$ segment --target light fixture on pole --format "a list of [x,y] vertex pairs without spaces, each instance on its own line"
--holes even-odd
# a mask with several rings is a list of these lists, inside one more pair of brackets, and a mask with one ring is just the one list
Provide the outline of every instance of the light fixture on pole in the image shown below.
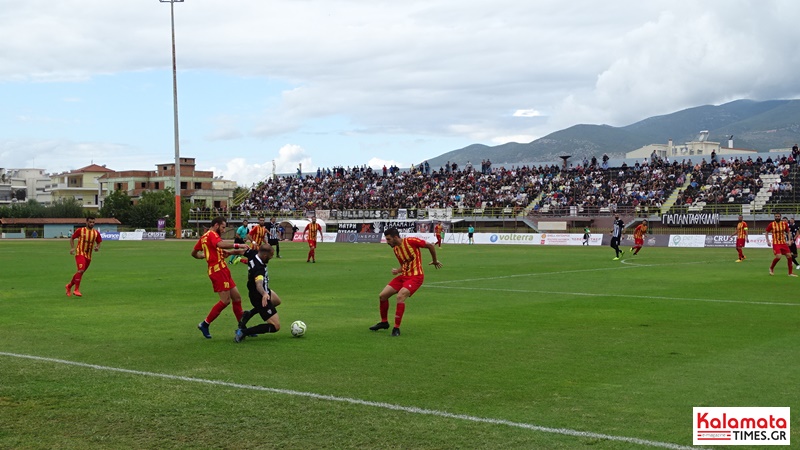
[[158,0],[163,3],[170,3],[171,19],[172,64],[173,78],[173,99],[174,121],[174,140],[175,164],[175,237],[181,239],[181,189],[180,174],[181,170],[180,161],[179,135],[178,116],[177,83],[176,55],[175,46],[174,2],[182,2],[185,0]]

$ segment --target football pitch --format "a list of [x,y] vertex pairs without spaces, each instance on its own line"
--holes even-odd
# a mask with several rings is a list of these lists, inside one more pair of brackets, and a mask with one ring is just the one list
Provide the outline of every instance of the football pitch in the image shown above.
[[[426,265],[426,284],[408,300],[399,338],[367,329],[379,320],[377,296],[398,263],[386,244],[319,244],[316,264],[306,263],[306,244],[281,243],[281,258],[270,262],[270,285],[284,300],[278,310],[283,328],[278,333],[232,342],[236,323],[229,306],[211,326],[212,339],[204,339],[196,327],[216,301],[203,262],[189,256],[195,241],[105,242],[82,281],[83,298],[66,297],[64,287],[76,269],[66,240],[0,241],[0,448],[41,449],[221,448],[570,449],[691,448],[693,406],[794,406],[791,440],[800,444],[798,413],[800,362],[800,279],[789,278],[784,260],[769,277],[770,250],[746,249],[747,261],[737,265],[735,250],[647,248],[614,262],[609,247],[568,247],[452,245],[439,249],[440,271]],[[301,319],[309,326],[305,337],[292,338],[288,324]],[[246,266],[238,265],[231,270],[246,299]],[[423,249],[425,265],[431,256]]]

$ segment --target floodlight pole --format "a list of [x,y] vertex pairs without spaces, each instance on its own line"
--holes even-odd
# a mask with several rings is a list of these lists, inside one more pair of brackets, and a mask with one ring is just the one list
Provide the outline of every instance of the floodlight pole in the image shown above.
[[173,78],[174,141],[175,166],[175,236],[178,240],[182,237],[181,228],[181,189],[180,174],[181,170],[180,161],[179,133],[178,116],[177,83],[176,55],[175,44],[174,2],[182,2],[185,0],[158,0],[163,3],[170,3],[171,21],[172,64]]

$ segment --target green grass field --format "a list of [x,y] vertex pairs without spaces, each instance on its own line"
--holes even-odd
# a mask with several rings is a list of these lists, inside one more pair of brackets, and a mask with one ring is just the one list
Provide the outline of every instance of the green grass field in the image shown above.
[[[320,244],[317,264],[305,264],[305,244],[282,243],[282,259],[270,263],[271,285],[285,301],[279,309],[283,330],[234,344],[235,321],[230,307],[211,325],[212,339],[204,339],[196,327],[216,300],[202,262],[190,257],[192,242],[105,242],[83,279],[83,298],[66,298],[63,289],[76,269],[66,241],[0,241],[0,448],[46,449],[293,448],[499,449],[520,448],[564,449],[673,448],[691,446],[692,406],[798,406],[800,365],[800,280],[787,277],[784,262],[768,277],[769,251],[750,249],[747,262],[736,265],[734,249],[644,249],[640,255],[613,262],[611,249],[507,246],[445,246],[439,253],[443,269],[426,268],[426,284],[407,304],[400,338],[366,329],[378,320],[377,296],[397,264],[389,246],[374,244]],[[300,318],[310,328],[304,338],[290,337],[288,324]],[[244,294],[246,270],[241,264],[232,271]],[[800,444],[795,408],[791,441]]]

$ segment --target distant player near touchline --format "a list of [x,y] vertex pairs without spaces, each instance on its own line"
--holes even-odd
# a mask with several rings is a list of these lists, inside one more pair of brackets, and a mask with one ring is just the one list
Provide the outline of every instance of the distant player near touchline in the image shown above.
[[630,248],[634,255],[637,255],[641,249],[644,243],[644,237],[648,229],[648,220],[644,219],[634,230],[634,246]]
[[[82,293],[79,290],[83,275],[90,265],[93,251],[99,251],[102,238],[98,230],[94,230],[95,218],[89,216],[86,220],[86,225],[75,230],[70,239],[70,254],[75,256],[77,270],[70,281],[66,286],[66,296],[70,297],[73,292],[76,297],[82,297]],[[73,286],[75,291],[70,293]],[[76,238],[78,242],[76,247],[75,242]]]
[[471,224],[468,228],[468,243],[470,244],[474,244],[474,228]]
[[[774,275],[774,268],[781,258],[781,255],[785,255],[788,263],[788,275],[791,277],[798,277],[793,272],[793,267],[791,259],[791,253],[786,239],[788,230],[788,223],[781,220],[780,213],[774,213],[775,220],[768,225],[765,231],[765,235],[768,246],[772,246],[775,257],[773,260],[769,270],[770,275]],[[769,238],[771,233],[772,239]]]
[[612,260],[616,261],[620,259],[620,256],[624,255],[624,251],[622,251],[619,247],[622,237],[624,226],[624,222],[619,218],[619,214],[615,212],[614,218],[613,227],[610,246],[615,250],[615,258]]
[[796,267],[796,269],[800,270],[800,265],[797,260],[798,254],[797,240],[798,236],[798,231],[800,231],[800,226],[796,223],[794,218],[790,218],[789,221],[788,228],[790,235],[790,241],[789,245],[790,251],[792,255],[792,262]]
[[231,302],[233,302],[233,311],[237,322],[241,320],[242,314],[241,296],[232,277],[229,269],[225,261],[225,254],[224,249],[239,249],[243,245],[230,242],[225,242],[221,237],[226,227],[226,220],[222,217],[217,217],[212,220],[211,227],[197,242],[193,248],[191,255],[196,259],[205,259],[208,266],[208,276],[212,283],[214,292],[218,294],[219,300],[212,308],[204,321],[198,323],[198,328],[206,339],[212,338],[209,329],[210,325]]
[[[236,229],[234,237],[234,243],[241,244],[246,244],[248,237],[249,230],[248,223],[248,219],[243,219],[241,226]],[[232,254],[229,260],[229,264],[234,264],[241,260],[240,256],[236,254]]]
[[405,300],[413,295],[424,282],[424,275],[420,248],[428,248],[433,261],[428,265],[433,265],[437,270],[443,266],[437,258],[435,245],[415,237],[402,238],[396,228],[388,228],[384,234],[388,245],[392,247],[395,255],[400,264],[400,268],[392,268],[391,273],[397,276],[379,293],[379,309],[381,321],[369,329],[375,331],[389,328],[388,316],[389,300],[393,295],[397,294],[397,300],[394,327],[391,336],[400,336],[400,326],[405,310]]
[[738,258],[735,262],[739,263],[744,261],[746,257],[743,253],[742,249],[744,248],[746,243],[749,243],[748,229],[748,225],[743,219],[743,215],[739,215],[735,233],[731,236],[736,236],[736,249],[738,253]]
[[317,238],[318,236],[320,241],[323,241],[323,237],[322,230],[321,226],[316,222],[316,217],[312,217],[310,222],[305,228],[302,235],[302,240],[306,240],[306,233],[308,233],[307,241],[309,248],[309,250],[307,258],[307,262],[315,263],[315,251],[317,243]]
[[266,224],[267,234],[267,240],[269,244],[273,249],[273,252],[276,258],[281,258],[280,253],[280,239],[281,239],[279,226],[276,222],[276,217],[271,217],[270,222]]
[[443,227],[441,223],[442,222],[437,222],[434,227],[434,233],[436,240],[436,244],[440,249],[444,238],[444,234]]
[[589,245],[590,233],[591,233],[589,228],[588,227],[584,227],[584,229],[583,240],[582,245],[588,246]]

